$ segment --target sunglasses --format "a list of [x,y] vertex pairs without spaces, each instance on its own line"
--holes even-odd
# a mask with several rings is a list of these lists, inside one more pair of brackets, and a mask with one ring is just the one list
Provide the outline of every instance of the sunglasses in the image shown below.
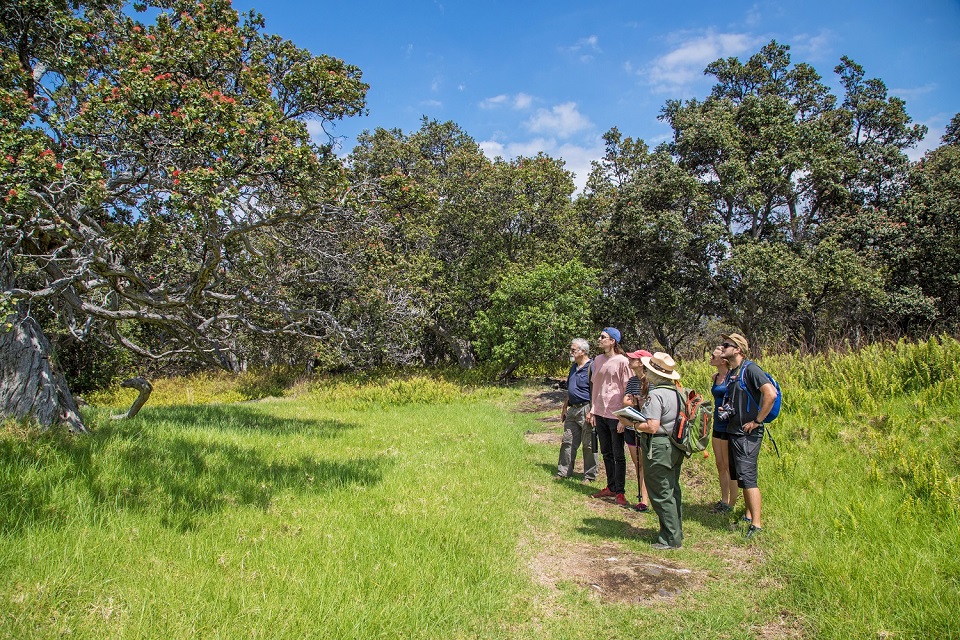
[[720,346],[724,348],[737,348],[737,345],[731,343],[725,342],[720,344]]

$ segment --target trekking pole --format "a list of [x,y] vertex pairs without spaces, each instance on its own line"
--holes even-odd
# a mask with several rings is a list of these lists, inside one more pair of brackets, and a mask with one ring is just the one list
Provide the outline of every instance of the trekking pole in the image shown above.
[[765,429],[768,436],[774,447],[777,456],[780,458],[780,454],[779,449],[771,431],[768,426],[765,426]]

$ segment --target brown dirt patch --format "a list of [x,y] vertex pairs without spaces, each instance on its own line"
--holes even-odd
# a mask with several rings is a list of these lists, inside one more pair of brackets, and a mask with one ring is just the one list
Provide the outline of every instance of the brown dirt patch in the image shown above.
[[688,590],[696,589],[705,577],[700,572],[692,570],[659,556],[648,556],[629,552],[614,544],[591,545],[586,543],[566,544],[561,543],[535,557],[531,562],[531,571],[538,581],[545,585],[555,587],[562,582],[572,582],[588,590],[602,601],[628,603],[651,603],[675,598]]
[[562,432],[555,431],[539,432],[533,432],[527,431],[524,436],[526,441],[531,444],[543,444],[554,445],[559,447],[562,442]]

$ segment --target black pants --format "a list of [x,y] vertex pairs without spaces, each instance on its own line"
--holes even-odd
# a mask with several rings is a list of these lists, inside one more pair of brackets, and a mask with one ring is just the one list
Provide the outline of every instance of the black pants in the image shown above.
[[607,486],[613,493],[625,493],[626,462],[623,433],[618,433],[617,427],[620,422],[615,418],[606,418],[595,415],[595,427],[598,437],[600,449],[607,479]]

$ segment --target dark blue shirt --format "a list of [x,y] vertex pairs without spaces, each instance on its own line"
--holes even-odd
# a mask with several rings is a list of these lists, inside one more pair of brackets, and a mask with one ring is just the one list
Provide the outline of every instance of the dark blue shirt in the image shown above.
[[568,392],[568,404],[572,405],[590,401],[591,397],[589,387],[589,371],[592,358],[578,368],[576,362],[572,363],[569,371],[567,388]]

